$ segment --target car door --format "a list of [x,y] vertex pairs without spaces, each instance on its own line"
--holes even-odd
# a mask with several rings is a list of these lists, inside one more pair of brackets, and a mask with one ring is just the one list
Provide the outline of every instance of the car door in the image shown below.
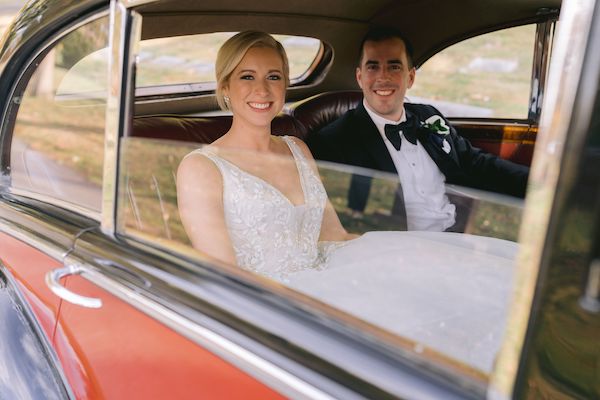
[[197,334],[184,323],[176,324],[171,319],[185,319],[174,315],[172,309],[180,308],[179,300],[168,296],[163,287],[168,283],[144,274],[144,269],[152,269],[158,262],[139,252],[123,252],[123,243],[107,239],[101,232],[91,232],[82,236],[67,264],[80,267],[82,276],[71,276],[65,286],[70,292],[98,302],[97,309],[67,302],[63,304],[56,335],[56,345],[59,356],[68,363],[64,369],[77,372],[86,385],[79,396],[90,398],[128,399],[169,398],[185,399],[206,398],[262,398],[283,398],[276,391],[261,383],[194,341]]

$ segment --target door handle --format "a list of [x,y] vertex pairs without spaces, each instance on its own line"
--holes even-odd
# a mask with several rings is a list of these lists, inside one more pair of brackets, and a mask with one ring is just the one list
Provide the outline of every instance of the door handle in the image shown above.
[[84,307],[91,308],[100,308],[102,305],[102,300],[98,298],[85,297],[77,294],[70,291],[60,284],[60,279],[70,275],[79,275],[87,271],[85,268],[77,264],[73,264],[62,268],[50,271],[46,274],[45,279],[47,285],[53,293],[62,299],[70,303]]

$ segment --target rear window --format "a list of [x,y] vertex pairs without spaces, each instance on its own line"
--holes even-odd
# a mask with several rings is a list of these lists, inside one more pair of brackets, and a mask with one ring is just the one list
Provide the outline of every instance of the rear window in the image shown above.
[[[219,33],[203,34],[151,39],[141,41],[137,67],[136,88],[143,88],[164,85],[200,84],[208,84],[207,89],[215,82],[215,75],[214,66],[218,50],[225,41],[237,32],[221,32]],[[317,39],[307,37],[283,35],[273,35],[284,47],[288,55],[290,67],[290,78],[293,83],[299,83],[311,71],[311,67],[317,63],[321,53],[321,42]]]

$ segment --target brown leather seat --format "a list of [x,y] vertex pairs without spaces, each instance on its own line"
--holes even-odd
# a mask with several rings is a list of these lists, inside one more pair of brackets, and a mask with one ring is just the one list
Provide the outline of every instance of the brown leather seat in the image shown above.
[[[292,135],[306,141],[307,136],[338,118],[350,109],[355,108],[362,99],[362,93],[357,90],[349,91],[327,92],[319,94],[293,104],[283,112],[276,116],[272,123],[272,133],[276,135]],[[232,120],[231,115],[209,116],[153,115],[134,117],[130,136],[200,143],[211,143],[229,130]]]
[[[231,126],[232,121],[232,117],[228,115],[220,116],[199,117],[172,115],[153,115],[151,116],[143,116],[134,118],[131,132],[131,136],[138,137],[173,140],[180,141],[202,143],[210,143],[220,137],[228,131]],[[275,117],[272,123],[272,132],[276,135],[293,135],[305,140],[305,136],[306,129],[297,122],[294,118],[289,115],[282,113]]]
[[363,98],[362,92],[358,90],[351,90],[347,91],[342,91],[326,92],[318,94],[293,104],[288,108],[287,112],[297,120],[306,130],[306,136],[316,132],[322,128],[340,117],[349,110],[356,108]]

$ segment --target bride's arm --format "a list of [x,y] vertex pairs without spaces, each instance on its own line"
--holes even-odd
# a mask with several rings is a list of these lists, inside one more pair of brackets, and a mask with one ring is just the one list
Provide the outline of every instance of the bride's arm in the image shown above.
[[327,199],[327,203],[324,212],[319,241],[341,241],[353,239],[359,237],[360,235],[348,233],[341,223],[338,216],[329,199]]
[[[349,240],[357,237],[360,235],[348,233],[341,223],[335,210],[328,197],[324,211],[319,241],[340,241]],[[318,170],[312,154],[304,142],[298,139],[294,139],[295,143],[297,143],[311,164],[312,167],[318,175]]]
[[225,221],[223,203],[223,181],[219,170],[211,161],[202,155],[192,154],[184,159],[180,164],[177,173],[177,196],[179,213],[186,232],[191,241],[194,248],[216,259],[235,265],[236,261],[235,255],[227,229]]

